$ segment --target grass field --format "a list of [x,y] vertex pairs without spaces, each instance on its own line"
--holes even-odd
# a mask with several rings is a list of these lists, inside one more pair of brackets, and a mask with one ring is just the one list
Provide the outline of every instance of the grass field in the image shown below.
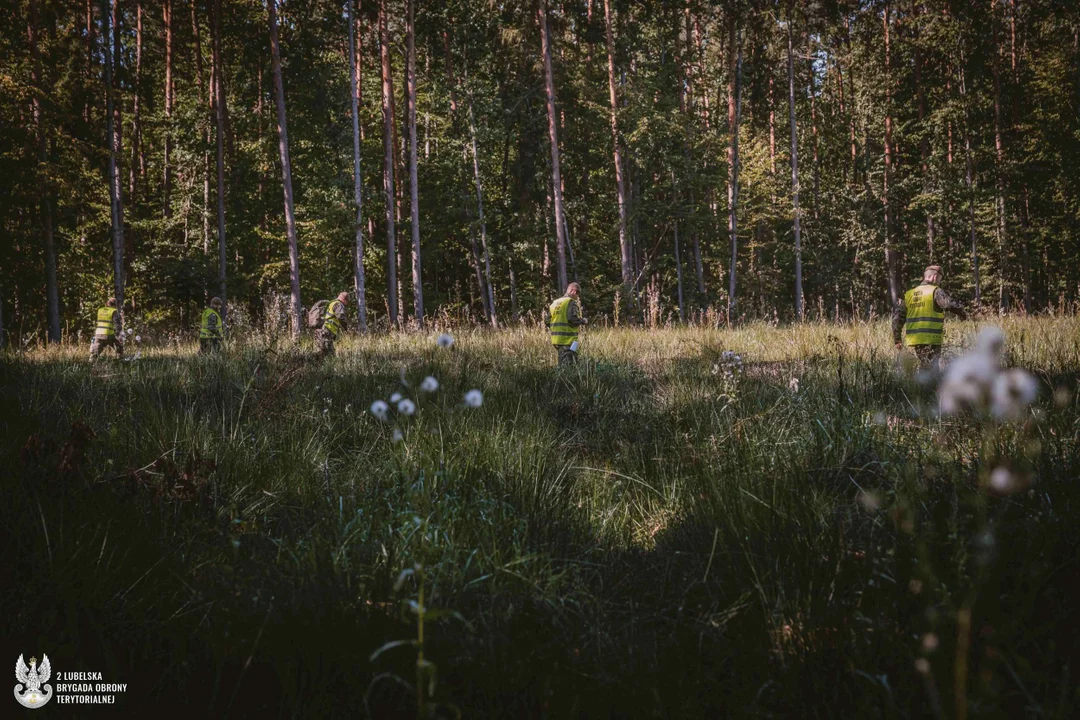
[[[436,347],[436,332],[349,339],[324,363],[255,335],[217,358],[196,357],[193,346],[144,347],[137,362],[86,362],[87,347],[8,353],[0,366],[4,599],[0,611],[7,655],[47,652],[55,668],[94,669],[128,686],[123,708],[138,713],[181,701],[192,713],[231,717],[436,716],[493,717],[1076,717],[1080,705],[1080,318],[1004,319],[1007,364],[1028,369],[1040,382],[1039,398],[1018,422],[1002,423],[974,414],[938,418],[935,391],[901,371],[885,323],[734,329],[590,330],[577,367],[557,370],[542,330],[456,331],[452,349]],[[398,391],[417,402],[416,414],[376,419],[368,407]],[[945,354],[955,356],[973,341],[974,323],[953,323]],[[1006,488],[989,481],[995,468],[1007,468],[1015,482]],[[484,394],[480,408],[462,402],[472,388]],[[417,388],[430,374],[441,386],[431,394]]]

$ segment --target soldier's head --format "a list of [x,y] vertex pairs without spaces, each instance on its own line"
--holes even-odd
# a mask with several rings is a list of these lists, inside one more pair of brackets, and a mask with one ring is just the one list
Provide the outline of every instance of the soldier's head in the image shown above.
[[940,265],[930,265],[925,268],[923,275],[923,282],[930,284],[937,284],[940,282],[942,275],[942,269]]
[[115,297],[111,297],[107,300],[106,305],[109,307],[116,307],[117,303],[116,299]]
[[580,293],[580,287],[579,283],[575,282],[571,282],[566,289],[566,296],[577,299]]
[[211,307],[216,310],[222,308],[222,300],[218,297],[213,297],[210,303]]
[[338,301],[345,303],[349,300],[349,292],[344,291],[339,293],[337,297]]

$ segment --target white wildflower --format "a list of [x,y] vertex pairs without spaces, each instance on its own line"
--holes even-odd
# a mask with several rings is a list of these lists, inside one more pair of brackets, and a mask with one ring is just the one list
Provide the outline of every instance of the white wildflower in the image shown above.
[[130,336],[134,332],[132,328],[128,328],[126,331],[126,334]]
[[395,392],[390,396],[389,400],[391,404],[397,404],[401,401],[403,397],[401,393]]
[[381,400],[377,400],[370,406],[370,412],[377,418],[382,421],[386,421],[388,418],[389,407],[387,403]]
[[956,359],[947,367],[939,392],[941,414],[950,415],[964,410],[984,407],[998,369],[997,358],[981,350]]
[[799,389],[799,379],[796,377],[792,377],[789,381],[788,385],[789,389],[792,393],[798,393]]
[[410,416],[414,414],[416,410],[416,406],[414,402],[407,398],[403,398],[397,404],[397,409],[399,413],[406,416]]
[[1020,489],[1020,483],[1014,474],[1007,467],[998,467],[993,470],[989,479],[989,485],[991,489],[997,493],[1004,495],[1012,494]]
[[1035,378],[1023,369],[1015,368],[1006,371],[997,376],[993,383],[991,391],[991,412],[995,417],[1005,420],[1015,420],[1020,418],[1037,396],[1038,384]]
[[437,379],[432,376],[425,377],[420,386],[420,389],[425,392],[431,393],[438,390],[439,386]]
[[136,335],[135,338],[135,342],[137,343],[141,343],[141,335]]
[[928,675],[931,671],[931,667],[929,661],[925,658],[921,657],[916,659],[914,664],[916,670],[920,673],[924,675]]
[[397,443],[403,440],[403,434],[401,430],[397,428],[395,428],[392,434],[392,442]]
[[467,392],[464,397],[464,401],[467,406],[473,408],[477,408],[481,406],[483,401],[483,393],[478,389],[474,389]]
[[882,499],[879,493],[871,491],[860,490],[857,496],[856,500],[859,506],[866,512],[872,512],[876,511],[881,507]]
[[452,335],[448,333],[443,333],[438,336],[436,342],[439,348],[450,348],[454,343],[454,339]]
[[923,635],[922,640],[922,647],[927,652],[933,652],[939,645],[939,639],[937,635],[931,632]]

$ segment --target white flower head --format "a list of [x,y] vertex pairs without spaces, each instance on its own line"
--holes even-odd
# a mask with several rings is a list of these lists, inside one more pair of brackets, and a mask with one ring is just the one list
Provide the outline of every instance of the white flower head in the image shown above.
[[414,402],[407,398],[403,398],[397,404],[397,409],[399,413],[406,416],[410,416],[414,414],[416,410],[416,406]]
[[792,377],[789,382],[788,387],[789,385],[789,390],[793,393],[798,393],[799,389],[799,379],[796,377]]
[[454,339],[452,335],[448,333],[443,333],[438,336],[436,342],[438,347],[446,349],[451,347],[455,343]]
[[397,428],[395,428],[392,434],[392,442],[397,443],[403,441],[404,436],[401,430]]
[[390,396],[389,400],[391,404],[397,404],[401,401],[403,397],[401,393],[395,392]]
[[941,411],[944,415],[950,415],[968,409],[984,408],[998,369],[997,357],[982,351],[977,351],[961,357],[949,364],[945,372],[944,377],[938,391]]
[[994,469],[989,478],[989,486],[996,493],[1004,495],[1012,494],[1021,488],[1021,484],[1016,476],[1007,468],[1002,466]]
[[437,379],[432,376],[428,376],[421,382],[420,389],[425,392],[432,393],[438,390],[439,386]]
[[1003,332],[999,327],[993,326],[989,326],[980,331],[976,340],[976,345],[978,350],[996,357],[1000,355],[1005,345],[1005,336]]
[[467,406],[473,408],[477,408],[481,406],[483,401],[483,393],[478,389],[473,389],[464,394],[464,401]]
[[1038,384],[1036,379],[1029,373],[1022,369],[1013,368],[998,375],[994,380],[991,391],[991,413],[997,418],[1005,420],[1015,420],[1020,418],[1028,407],[1036,398],[1038,391]]
[[137,343],[141,343],[141,335],[136,335],[135,338],[135,342]]
[[388,418],[389,405],[385,401],[377,400],[372,403],[369,411],[378,419],[385,422]]
[[133,334],[133,330],[132,328],[128,328],[126,331],[127,336],[128,335],[132,335]]

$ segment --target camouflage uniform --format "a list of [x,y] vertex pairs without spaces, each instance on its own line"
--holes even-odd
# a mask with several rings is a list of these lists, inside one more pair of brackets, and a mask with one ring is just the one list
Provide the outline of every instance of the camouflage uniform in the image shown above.
[[90,352],[91,359],[96,359],[107,348],[114,348],[118,358],[123,358],[124,352],[123,341],[120,335],[108,337],[93,337]]
[[[576,363],[577,357],[577,351],[571,350],[569,345],[552,345],[557,351],[559,366],[570,365]],[[580,312],[580,306],[579,301],[575,300],[568,304],[567,309],[567,322],[576,327],[580,327],[583,323]],[[550,308],[546,309],[544,318],[546,327],[550,330],[552,321]]]
[[[123,358],[123,333],[119,311],[111,304],[101,308],[97,312],[95,332],[91,345],[90,357],[91,361],[97,359],[105,348],[110,347],[115,349],[119,358]],[[111,298],[110,303],[115,302]]]
[[[929,369],[935,372],[940,371],[941,344],[933,345],[916,345],[911,347],[919,361],[920,367]],[[934,306],[942,312],[952,312],[962,319],[966,319],[967,314],[962,304],[954,300],[941,288],[935,288],[933,298]],[[907,310],[904,299],[899,297],[892,313],[892,331],[895,344],[900,344],[902,340],[902,335],[906,320]]]
[[[325,319],[324,321],[324,327],[318,328],[315,333],[315,338],[319,356],[325,356],[335,354],[335,342],[338,336],[330,329],[325,326]],[[346,308],[344,302],[338,300],[334,300],[329,304],[327,314],[332,313],[337,322],[338,327],[340,328],[339,332],[347,328],[346,317]]]

